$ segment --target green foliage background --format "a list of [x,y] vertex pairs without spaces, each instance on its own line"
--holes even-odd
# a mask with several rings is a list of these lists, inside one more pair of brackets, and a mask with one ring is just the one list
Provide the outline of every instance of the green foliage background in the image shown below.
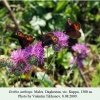
[[[79,42],[84,43],[90,48],[90,51],[87,58],[84,62],[84,70],[83,68],[84,74],[86,71],[86,75],[85,75],[89,85],[92,87],[95,87],[100,86],[100,37],[100,2],[98,1],[49,1],[34,1],[36,0],[30,1],[18,1],[14,0],[16,1],[8,1],[9,4],[12,10],[15,17],[16,17],[18,24],[19,22],[20,27],[25,34],[31,34],[38,42],[40,35],[40,29],[45,33],[55,30],[61,30],[61,31],[65,30],[65,26],[67,19],[68,18],[69,18],[74,22],[79,21],[81,24],[82,29],[85,36],[83,36],[80,40],[79,38]],[[10,54],[12,50],[16,49],[20,46],[19,45],[18,41],[13,38],[12,39],[12,35],[16,33],[17,30],[8,11],[8,10],[0,0],[0,55],[4,55],[9,57]],[[71,70],[71,66],[69,64],[71,53],[66,50],[63,50],[57,55],[56,60],[56,64],[52,63],[52,66],[57,66],[57,70],[55,70],[59,73],[61,73],[59,77],[56,79],[60,84],[64,85],[66,83],[64,82],[70,83],[70,86],[84,86],[84,83],[79,75],[78,70],[74,68],[73,72],[67,73]],[[8,86],[8,83],[6,82],[7,78],[5,74],[3,73],[4,69],[5,68],[1,68],[0,73],[0,86]],[[50,48],[49,50],[49,54],[48,61],[53,57],[53,52]],[[76,78],[79,77],[79,79]],[[48,86],[50,85],[45,85]]]

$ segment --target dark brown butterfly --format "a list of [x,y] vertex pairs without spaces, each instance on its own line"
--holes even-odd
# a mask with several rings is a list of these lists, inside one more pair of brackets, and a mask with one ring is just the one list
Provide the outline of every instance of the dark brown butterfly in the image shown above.
[[31,43],[36,39],[31,36],[24,34],[20,31],[17,31],[16,39],[17,38],[18,39],[20,44],[22,48],[23,49],[31,44]]
[[58,42],[58,37],[54,36],[54,34],[52,33],[43,34],[42,30],[41,32],[42,36],[42,46],[44,47],[45,46],[49,46],[51,44],[57,44]]
[[79,31],[81,27],[80,23],[78,22],[72,23],[70,19],[69,17],[68,19],[65,30],[67,35],[71,37],[69,38],[76,39],[81,37],[81,33]]

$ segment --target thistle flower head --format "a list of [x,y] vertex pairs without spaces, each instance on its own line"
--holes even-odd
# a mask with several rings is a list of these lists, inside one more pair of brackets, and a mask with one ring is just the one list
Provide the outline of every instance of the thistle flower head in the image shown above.
[[77,63],[79,67],[83,67],[83,65],[82,60],[87,56],[87,52],[88,48],[87,49],[86,45],[82,44],[77,44],[79,43],[76,44],[73,46],[72,47],[73,52],[74,50],[75,56],[73,56],[73,58],[70,62],[70,64],[74,64]]
[[27,60],[31,55],[32,46],[30,46],[26,47],[24,50],[23,48],[24,52],[24,55]]
[[62,48],[63,46],[67,47],[68,45],[68,39],[67,35],[60,31],[53,31],[52,33],[56,36],[57,36],[59,40],[58,39],[58,43]]
[[42,46],[42,42],[37,42],[33,47],[32,45],[31,56],[33,56],[37,57],[37,60],[42,64],[44,61],[44,57],[43,59],[44,55],[44,48]]
[[79,53],[81,58],[85,58],[87,54],[86,53],[88,49],[85,44],[77,44],[79,43],[75,44],[76,45],[72,46],[72,50],[78,53],[78,55]]
[[58,42],[56,46],[55,44],[55,50],[61,51],[60,50],[60,48],[63,47],[68,47],[68,39],[67,35],[60,31],[53,31],[52,33],[56,36],[58,37]]
[[[30,55],[24,50],[26,49],[19,49],[17,50],[12,52],[11,55],[11,59],[14,63],[14,67],[12,68],[10,68],[10,72],[11,70],[14,71],[12,70],[13,68],[22,72],[23,73],[28,71],[29,69],[30,71],[30,67],[27,61],[27,59],[29,56]],[[25,53],[25,51],[26,52],[26,56]]]
[[23,49],[19,49],[17,50],[16,50],[11,53],[11,58],[13,62],[14,60],[14,63],[18,64],[16,63],[21,62],[25,60],[24,51]]

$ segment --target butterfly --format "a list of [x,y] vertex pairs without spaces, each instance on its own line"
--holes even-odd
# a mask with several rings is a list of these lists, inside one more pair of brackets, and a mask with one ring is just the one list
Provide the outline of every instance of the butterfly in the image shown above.
[[31,43],[36,39],[32,37],[32,36],[24,34],[20,31],[17,31],[17,33],[16,37],[19,41],[20,44],[22,48],[23,49],[31,44]]
[[41,31],[42,39],[41,37],[42,43],[43,48],[45,46],[50,46],[48,45],[52,44],[54,45],[58,43],[58,37],[54,36],[55,35],[51,32],[46,34],[42,34],[44,33]]
[[72,23],[70,19],[71,18],[68,18],[66,26],[65,31],[68,36],[73,39],[76,39],[81,37],[81,33],[79,31],[81,28],[81,24],[78,22]]

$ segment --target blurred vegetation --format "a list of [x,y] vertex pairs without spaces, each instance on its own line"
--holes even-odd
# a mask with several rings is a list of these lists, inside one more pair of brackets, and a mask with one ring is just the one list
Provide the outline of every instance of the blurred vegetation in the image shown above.
[[[84,61],[84,67],[82,70],[87,81],[89,86],[94,87],[99,87],[100,85],[100,2],[98,1],[56,1],[58,0],[52,1],[30,1],[30,2],[25,0],[21,1],[17,1],[12,0],[14,1],[8,1],[9,5],[11,8],[15,17],[16,17],[18,23],[22,31],[26,34],[31,34],[38,42],[40,35],[40,29],[45,33],[55,30],[61,30],[61,31],[65,30],[65,26],[67,19],[68,18],[69,18],[74,22],[80,22],[84,35],[79,40],[79,42],[84,43],[88,46],[89,49],[88,56]],[[69,87],[84,87],[85,85],[79,73],[77,68],[73,69],[71,65],[69,65],[69,62],[72,55],[69,51],[65,50],[61,50],[61,52],[56,55],[55,64],[53,61],[49,68],[50,72],[48,72],[48,76],[47,77],[42,85],[43,86],[49,87],[53,86],[53,82],[50,81],[52,80],[47,80],[50,75],[60,84]],[[12,39],[12,35],[16,33],[17,29],[12,19],[8,10],[5,6],[1,0],[0,3],[0,55],[5,55],[3,56],[9,57],[11,51],[16,49],[19,48],[19,44],[17,40],[13,38]],[[12,86],[10,85],[15,78],[8,77],[5,71],[5,68],[0,67],[0,85],[1,87],[5,87]],[[44,63],[48,64],[51,60],[53,58],[54,52],[51,48],[49,48],[48,53],[48,63],[46,62]],[[37,75],[38,81],[42,75],[43,77],[42,73],[38,73]],[[47,58],[47,56],[44,57]],[[57,74],[55,75],[52,74]]]

